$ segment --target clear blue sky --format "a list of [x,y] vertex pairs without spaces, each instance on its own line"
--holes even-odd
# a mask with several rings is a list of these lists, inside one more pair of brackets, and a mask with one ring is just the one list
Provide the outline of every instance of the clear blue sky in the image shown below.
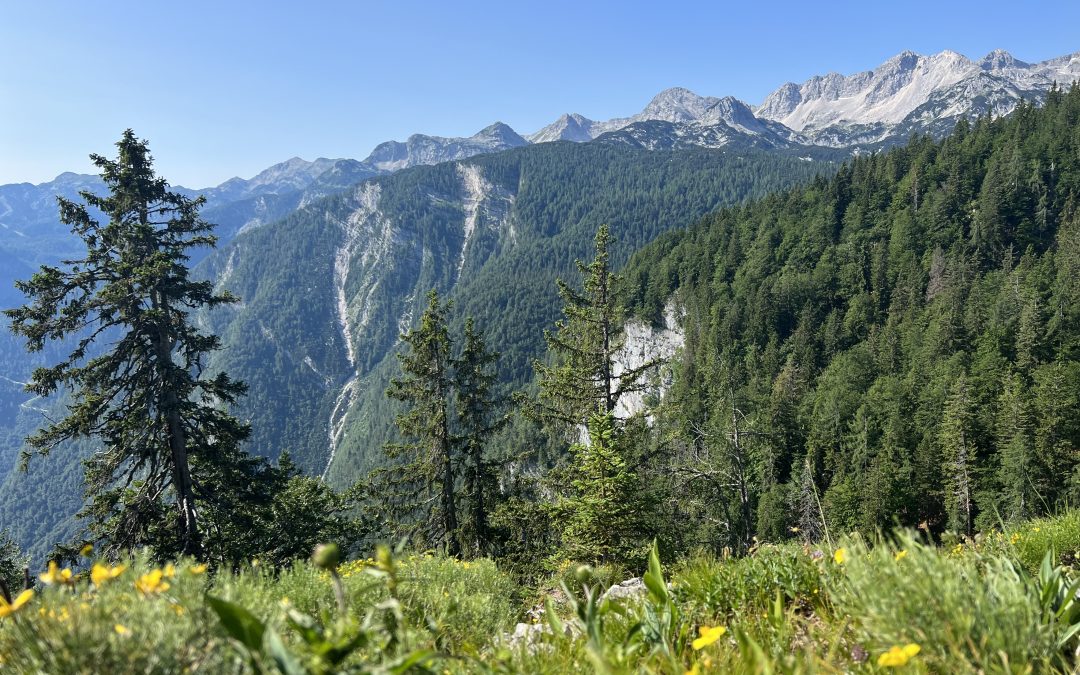
[[926,54],[951,48],[974,59],[1000,47],[1029,62],[1080,51],[1080,2],[913,1],[805,2],[513,2],[295,2],[10,0],[0,12],[0,183],[49,180],[62,171],[91,172],[88,153],[112,154],[112,144],[128,126],[150,141],[159,172],[173,183],[202,188],[239,174],[243,178],[290,156],[364,158],[377,143],[419,132],[446,136],[468,135],[499,119],[525,135],[566,112],[578,112],[595,119],[633,114],[661,89],[682,85],[704,95],[732,95],[755,104],[780,84],[831,71],[846,73],[869,69],[905,48]]

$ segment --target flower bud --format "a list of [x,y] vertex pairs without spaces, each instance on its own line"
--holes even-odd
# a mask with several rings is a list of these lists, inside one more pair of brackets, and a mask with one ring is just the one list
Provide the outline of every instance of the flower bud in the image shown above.
[[332,543],[321,544],[316,547],[312,555],[312,562],[318,567],[325,570],[332,570],[337,568],[341,560],[340,550],[337,544]]

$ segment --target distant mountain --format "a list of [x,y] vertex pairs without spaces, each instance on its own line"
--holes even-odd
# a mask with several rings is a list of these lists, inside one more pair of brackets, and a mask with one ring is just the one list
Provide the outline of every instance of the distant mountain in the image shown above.
[[[278,220],[296,209],[352,186],[368,178],[414,166],[436,164],[527,145],[527,141],[505,124],[496,123],[467,138],[446,138],[416,134],[403,143],[392,141],[381,144],[364,160],[319,158],[311,162],[295,157],[267,168],[250,179],[232,178],[217,186],[199,189],[174,186],[175,190],[190,197],[203,196],[208,200],[202,215],[217,226],[215,231],[222,245],[240,232]],[[0,260],[16,260],[23,267],[32,268],[78,254],[80,249],[69,228],[59,223],[56,196],[78,200],[80,191],[102,192],[103,186],[99,176],[65,173],[51,181],[36,185],[27,183],[0,185]],[[0,272],[0,299],[9,296],[13,263]]]
[[405,142],[390,141],[378,145],[363,163],[381,172],[389,172],[420,165],[429,165],[468,158],[476,155],[524,146],[530,143],[505,124],[498,122],[467,138],[446,138],[416,134],[412,136]]
[[950,50],[926,57],[906,50],[873,70],[846,76],[835,73],[813,77],[802,84],[787,83],[768,96],[754,111],[757,117],[778,122],[799,133],[810,143],[836,145],[882,141],[926,128],[932,130],[943,126],[940,122],[990,113],[1000,116],[1009,112],[1024,98],[1039,100],[1054,82],[1066,86],[1080,78],[1080,52],[1035,64],[1027,64],[998,49],[976,62]]
[[[916,132],[940,136],[948,132],[960,117],[972,118],[989,113],[999,116],[1009,112],[1023,99],[1040,101],[1055,82],[1064,87],[1080,78],[1080,52],[1034,64],[1026,63],[999,49],[976,62],[950,50],[926,57],[907,50],[873,70],[846,76],[835,73],[814,77],[802,84],[785,83],[755,108],[731,97],[703,97],[683,88],[668,89],[657,94],[639,114],[597,122],[578,114],[568,114],[527,137],[533,143],[561,140],[587,142],[613,132],[635,127],[619,138],[633,139],[641,147],[668,148],[675,136],[687,144],[699,139],[706,148],[730,141],[733,131],[758,138],[752,146],[783,147],[813,145],[850,148],[874,144],[902,142]],[[642,126],[643,122],[669,122]],[[649,129],[661,134],[650,138]]]

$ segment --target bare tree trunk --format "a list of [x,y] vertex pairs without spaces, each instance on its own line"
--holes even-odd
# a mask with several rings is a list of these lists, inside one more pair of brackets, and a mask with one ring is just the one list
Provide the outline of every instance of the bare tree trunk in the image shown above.
[[169,308],[156,292],[153,298],[154,308],[163,313],[163,317],[158,324],[158,334],[155,346],[159,370],[164,388],[164,396],[159,405],[166,422],[171,461],[173,487],[176,493],[176,507],[178,514],[178,527],[182,554],[196,556],[201,553],[201,549],[186,439],[177,393],[171,386],[171,371],[174,366],[172,359],[173,340],[169,330]]

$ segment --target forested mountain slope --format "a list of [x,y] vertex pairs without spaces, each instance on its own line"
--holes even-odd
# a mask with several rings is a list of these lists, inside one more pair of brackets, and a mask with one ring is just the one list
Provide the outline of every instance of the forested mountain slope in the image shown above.
[[1080,442],[1080,87],[1051,93],[1043,109],[1023,105],[1007,118],[960,124],[943,143],[921,138],[900,149],[851,161],[834,177],[708,216],[690,229],[669,233],[634,257],[625,272],[636,311],[656,319],[665,300],[673,296],[686,312],[687,344],[665,416],[681,440],[671,456],[695,457],[697,471],[724,477],[711,503],[692,480],[683,485],[719,513],[720,535],[747,542],[752,532],[769,539],[819,534],[818,497],[833,528],[871,533],[894,522],[962,532],[1049,511],[1078,497],[1077,449]]
[[308,471],[322,472],[334,456],[330,474],[338,483],[353,479],[379,459],[393,417],[382,391],[397,362],[391,357],[400,333],[410,326],[431,287],[456,300],[453,323],[471,314],[503,356],[505,381],[520,384],[530,377],[529,359],[542,355],[543,331],[559,312],[554,277],[571,274],[575,258],[587,258],[591,239],[600,223],[609,223],[619,242],[616,254],[619,260],[663,231],[686,224],[721,205],[773,190],[833,169],[830,163],[805,161],[792,156],[693,149],[674,152],[647,152],[614,145],[557,143],[534,146],[431,167],[419,167],[367,181],[349,192],[304,208],[280,222],[242,235],[208,259],[199,271],[243,298],[243,305],[212,314],[208,324],[228,345],[214,363],[251,384],[241,412],[253,421],[253,451],[272,457],[287,448]]

